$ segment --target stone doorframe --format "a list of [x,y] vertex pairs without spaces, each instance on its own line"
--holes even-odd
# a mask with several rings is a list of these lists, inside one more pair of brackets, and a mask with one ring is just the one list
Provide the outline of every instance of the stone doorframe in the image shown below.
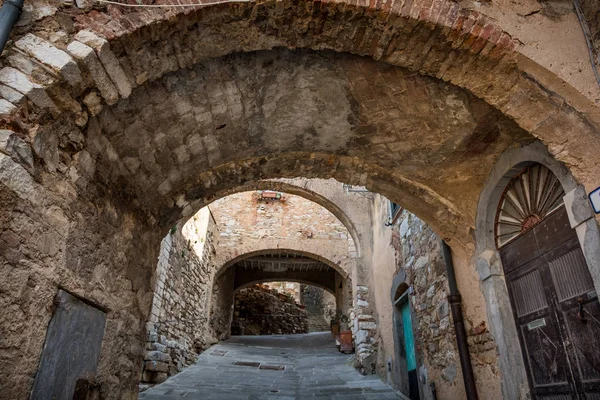
[[496,248],[494,230],[496,211],[504,189],[512,178],[525,167],[534,163],[542,164],[551,170],[559,180],[565,192],[564,201],[571,226],[576,230],[596,290],[600,293],[600,231],[587,197],[585,188],[577,183],[566,166],[554,159],[539,140],[528,145],[514,149],[510,149],[501,154],[491,171],[481,193],[477,210],[475,239],[476,243],[475,259],[483,293],[485,298],[490,329],[498,348],[498,362],[501,373],[503,397],[513,399],[521,399],[528,396],[529,386],[522,354],[499,253]]

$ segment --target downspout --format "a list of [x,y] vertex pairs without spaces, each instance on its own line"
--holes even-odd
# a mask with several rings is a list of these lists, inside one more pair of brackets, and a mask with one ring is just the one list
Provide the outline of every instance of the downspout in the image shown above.
[[455,273],[450,246],[442,239],[441,244],[443,255],[445,261],[449,288],[449,294],[448,299],[451,309],[454,325],[459,355],[467,400],[478,400],[477,392],[467,339],[461,307],[462,299],[457,287]]
[[9,37],[13,27],[18,20],[21,14],[24,2],[24,0],[4,0],[4,1],[0,10],[0,56],[4,49]]

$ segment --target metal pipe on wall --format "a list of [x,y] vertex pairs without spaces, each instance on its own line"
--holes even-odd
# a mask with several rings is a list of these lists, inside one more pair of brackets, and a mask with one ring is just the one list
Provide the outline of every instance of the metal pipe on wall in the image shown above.
[[15,24],[18,20],[21,14],[24,2],[24,0],[5,0],[2,5],[0,9],[0,56],[4,49],[9,37],[12,30]]
[[463,377],[467,400],[478,400],[478,396],[474,376],[464,322],[461,305],[462,299],[457,287],[453,262],[450,248],[443,239],[441,245],[444,259],[446,266],[449,289],[449,293],[448,300],[450,305],[455,331],[459,355]]

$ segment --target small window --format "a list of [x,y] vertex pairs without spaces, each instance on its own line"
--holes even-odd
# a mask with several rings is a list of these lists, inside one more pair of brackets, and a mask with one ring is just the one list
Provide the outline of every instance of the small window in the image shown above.
[[390,225],[394,224],[402,212],[403,211],[403,207],[402,207],[398,204],[391,201],[389,201],[389,206],[390,212],[389,216],[388,225]]

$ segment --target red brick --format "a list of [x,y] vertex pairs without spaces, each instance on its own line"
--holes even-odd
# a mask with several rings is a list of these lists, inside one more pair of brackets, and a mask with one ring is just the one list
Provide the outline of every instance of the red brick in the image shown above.
[[502,56],[506,51],[507,46],[511,40],[510,36],[507,34],[503,32],[500,37],[495,46],[493,50],[490,52],[489,57],[493,59],[498,59],[502,57]]
[[419,19],[426,22],[431,23],[430,18],[430,16],[434,1],[435,2],[437,2],[437,0],[423,0],[422,6],[421,10],[419,14]]
[[475,24],[466,38],[462,45],[462,47],[466,49],[470,49],[478,38],[480,33],[483,29],[483,26],[479,24]]
[[487,44],[490,37],[494,30],[494,26],[490,24],[489,24],[484,27],[484,28],[479,37],[475,42],[471,48],[471,51],[476,54],[478,54],[485,46]]

